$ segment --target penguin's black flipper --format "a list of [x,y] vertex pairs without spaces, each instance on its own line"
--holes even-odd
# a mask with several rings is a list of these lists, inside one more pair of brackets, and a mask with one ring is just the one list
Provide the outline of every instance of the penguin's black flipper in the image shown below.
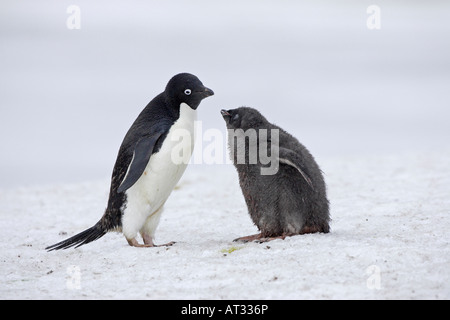
[[150,135],[145,136],[139,139],[135,146],[132,159],[125,177],[121,184],[117,190],[117,194],[125,191],[134,185],[136,181],[140,178],[146,167],[148,163],[153,152],[153,150],[158,140],[164,132],[160,131]]
[[312,182],[310,178],[305,172],[304,166],[303,162],[301,158],[297,153],[292,150],[286,148],[280,147],[279,148],[279,159],[280,163],[283,163],[291,166],[298,170],[299,172],[308,184],[313,190],[315,190],[313,186]]

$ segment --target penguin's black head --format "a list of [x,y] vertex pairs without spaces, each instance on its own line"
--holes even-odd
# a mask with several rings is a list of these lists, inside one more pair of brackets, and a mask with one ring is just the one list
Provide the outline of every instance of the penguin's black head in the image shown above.
[[200,80],[194,75],[187,73],[181,73],[174,76],[168,83],[165,90],[166,97],[171,103],[179,107],[181,103],[185,103],[195,110],[203,99],[210,96],[214,94],[212,90],[204,86]]
[[226,110],[222,108],[221,113],[226,123],[227,129],[242,129],[245,131],[252,128],[257,128],[265,125],[267,122],[266,118],[257,110],[249,107],[239,107],[241,108]]

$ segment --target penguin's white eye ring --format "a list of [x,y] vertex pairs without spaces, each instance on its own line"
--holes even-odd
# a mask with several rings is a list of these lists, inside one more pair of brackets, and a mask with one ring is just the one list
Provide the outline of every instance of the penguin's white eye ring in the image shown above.
[[185,95],[190,95],[192,91],[190,90],[192,89],[186,89],[184,92]]

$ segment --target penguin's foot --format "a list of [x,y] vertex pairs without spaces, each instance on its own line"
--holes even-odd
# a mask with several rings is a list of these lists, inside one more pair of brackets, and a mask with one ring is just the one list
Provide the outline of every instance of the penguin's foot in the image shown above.
[[127,241],[130,246],[137,247],[153,247],[153,245],[147,244],[142,244],[138,243],[138,241],[134,238],[132,239],[127,239]]
[[165,244],[157,245],[153,245],[156,247],[161,247],[165,246],[166,247],[174,245],[176,242],[174,241],[170,241],[172,242],[169,242]]
[[155,245],[153,242],[153,241],[152,237],[146,234],[142,234],[143,240],[144,240],[144,244],[149,246],[154,247],[171,246],[175,244],[177,242],[172,241],[168,243],[159,245]]
[[133,247],[145,248],[150,247],[154,247],[171,246],[175,244],[177,242],[172,241],[168,243],[160,245],[155,245],[152,240],[151,238],[144,237],[144,244],[140,244],[135,238],[131,239],[127,239],[128,244]]
[[261,232],[260,234],[258,234],[242,237],[232,240],[235,242],[244,242],[244,243],[253,241],[259,243],[263,243],[278,239],[280,239],[284,240],[288,234],[283,234],[279,236],[268,237],[264,237]]
[[241,237],[233,240],[233,242],[244,242],[244,243],[253,241],[258,240],[262,238],[262,234],[260,233],[258,234],[257,234]]

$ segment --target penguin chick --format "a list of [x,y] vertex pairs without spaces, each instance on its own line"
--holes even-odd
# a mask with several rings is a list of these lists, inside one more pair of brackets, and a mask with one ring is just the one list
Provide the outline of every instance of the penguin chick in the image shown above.
[[[212,90],[204,86],[196,76],[186,73],[181,73],[173,77],[168,83],[164,91],[148,103],[129,129],[120,147],[113,170],[107,207],[101,219],[92,227],[68,239],[46,248],[48,251],[68,248],[74,246],[78,247],[98,239],[110,231],[121,231],[124,235],[130,246],[141,247],[154,247],[153,239],[164,204],[184,172],[192,152],[194,140],[194,121],[196,117],[196,110],[202,100],[214,94]],[[184,151],[183,159],[174,159],[172,153],[174,148]],[[136,239],[138,231],[141,235],[145,244],[139,244]],[[184,138],[180,141],[180,135]]]
[[258,228],[261,233],[239,238],[234,240],[246,242],[255,240],[262,242],[294,235],[319,232],[328,233],[330,229],[329,203],[326,194],[326,186],[321,170],[311,154],[297,139],[279,127],[270,123],[257,110],[247,107],[242,107],[231,110],[220,110],[228,129],[228,141],[231,158],[237,170],[241,189],[246,202],[251,219]]

